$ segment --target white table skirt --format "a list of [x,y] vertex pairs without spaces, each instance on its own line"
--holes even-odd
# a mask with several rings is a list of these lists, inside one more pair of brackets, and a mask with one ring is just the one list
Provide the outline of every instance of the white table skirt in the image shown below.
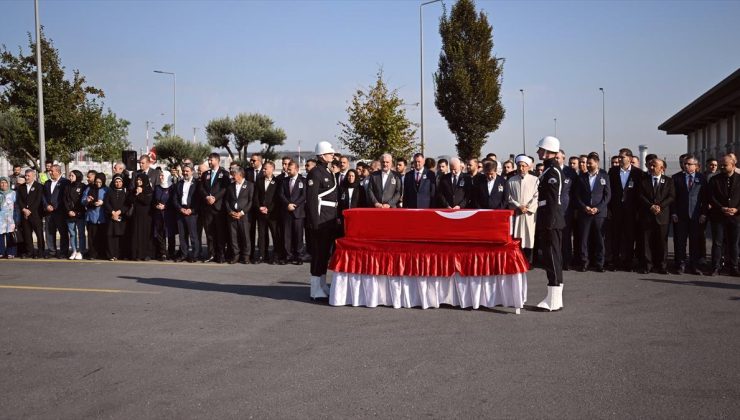
[[335,306],[343,306],[348,305],[374,307],[380,306],[406,307],[438,308],[442,304],[454,305],[464,308],[494,307],[499,305],[518,309],[523,308],[527,294],[527,280],[526,273],[480,277],[464,277],[457,274],[451,277],[439,277],[377,276],[339,272],[335,272],[332,278],[329,304]]

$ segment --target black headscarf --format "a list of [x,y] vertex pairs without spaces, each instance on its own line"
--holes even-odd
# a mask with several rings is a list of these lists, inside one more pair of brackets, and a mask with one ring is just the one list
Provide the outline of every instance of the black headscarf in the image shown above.
[[[145,173],[139,173],[136,175],[136,179],[141,179],[142,181],[142,192],[146,194],[150,194],[153,192],[148,175]],[[138,185],[135,180],[134,185],[134,189],[139,186]]]
[[75,187],[77,187],[81,185],[83,180],[83,174],[78,170],[74,170],[70,171],[75,175],[75,181],[71,184]]
[[[357,188],[360,182],[359,177],[356,170],[353,169],[349,169],[342,182],[341,188],[343,189],[352,188]],[[352,173],[356,176],[354,182],[350,183],[349,180],[349,174]]]
[[[125,190],[126,189],[125,180],[121,174],[115,174],[112,178],[111,185],[111,189],[114,190]],[[122,185],[120,189],[115,188],[115,183],[116,179],[121,179],[122,183]]]

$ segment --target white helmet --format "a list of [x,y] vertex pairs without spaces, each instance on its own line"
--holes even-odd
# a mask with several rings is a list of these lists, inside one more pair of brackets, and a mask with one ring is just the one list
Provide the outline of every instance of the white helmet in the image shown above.
[[560,149],[560,142],[558,138],[551,136],[547,136],[538,141],[537,148],[541,148],[547,151],[557,153]]
[[315,149],[315,153],[317,156],[329,153],[336,153],[333,149],[332,145],[329,142],[325,141],[321,141],[316,145]]

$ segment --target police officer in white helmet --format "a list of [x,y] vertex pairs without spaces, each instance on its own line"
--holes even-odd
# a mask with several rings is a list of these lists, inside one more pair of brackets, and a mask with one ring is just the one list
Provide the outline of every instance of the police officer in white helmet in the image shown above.
[[547,297],[536,306],[542,309],[552,311],[563,308],[562,297],[563,286],[562,263],[562,229],[566,226],[561,201],[564,177],[556,158],[560,148],[560,142],[556,137],[546,136],[539,141],[537,154],[544,165],[544,172],[539,176],[538,195],[538,203],[536,227],[536,236],[538,243],[538,247],[542,252],[542,264],[548,279],[548,288]]
[[312,243],[311,262],[310,295],[312,299],[321,298],[328,298],[329,290],[326,283],[326,279],[331,247],[335,238],[337,213],[338,192],[335,178],[329,168],[335,152],[329,142],[321,141],[316,145],[315,152],[318,163],[307,175],[306,209],[309,227],[311,231],[310,239]]

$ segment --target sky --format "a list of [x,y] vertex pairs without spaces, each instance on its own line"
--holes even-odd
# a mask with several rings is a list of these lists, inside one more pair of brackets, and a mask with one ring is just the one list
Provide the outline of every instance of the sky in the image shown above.
[[[386,81],[407,103],[408,118],[419,124],[420,78],[419,1],[346,0],[324,1],[109,1],[39,0],[41,21],[68,71],[78,69],[92,85],[105,90],[105,106],[130,122],[129,140],[138,148],[145,146],[146,120],[158,127],[173,120],[173,76],[153,73],[157,70],[176,72],[177,134],[205,141],[204,128],[210,119],[251,111],[267,114],[288,134],[283,150],[312,150],[317,141],[328,140],[341,149],[337,136],[353,93],[374,83],[376,73],[382,68]],[[631,147],[635,153],[640,143],[669,160],[686,150],[685,136],[667,135],[656,127],[740,67],[739,1],[476,1],[476,7],[486,13],[493,28],[494,56],[505,58],[501,99],[507,113],[498,130],[490,134],[482,153],[495,152],[499,157],[522,152],[524,142],[527,152],[533,155],[538,138],[556,133],[568,155],[602,151],[602,92],[604,101],[607,155],[615,154],[620,147]],[[456,140],[434,105],[433,74],[437,68],[441,44],[437,26],[444,9],[441,2],[423,6],[425,143],[427,155],[454,155]],[[27,32],[34,32],[33,0],[1,0],[0,42],[11,49],[23,48],[28,53]],[[455,2],[445,1],[448,11]],[[249,145],[250,153],[260,147]]]

